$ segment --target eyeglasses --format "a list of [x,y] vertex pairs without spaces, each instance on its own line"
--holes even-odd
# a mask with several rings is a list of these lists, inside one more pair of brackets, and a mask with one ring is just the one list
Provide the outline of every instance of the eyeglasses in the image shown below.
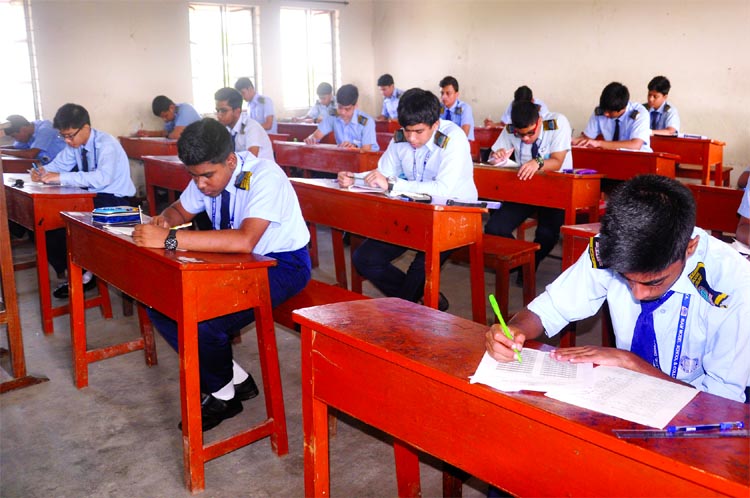
[[513,132],[514,136],[520,138],[533,136],[536,132],[539,124],[539,120],[538,119],[533,129],[529,131],[523,133],[518,131],[518,129],[514,129]]
[[220,108],[215,108],[216,114],[225,114],[231,112],[232,110],[231,108],[227,108],[224,107]]
[[67,141],[69,140],[73,140],[82,129],[85,125],[76,130],[74,133],[70,134],[64,134],[60,133],[58,136],[62,139]]

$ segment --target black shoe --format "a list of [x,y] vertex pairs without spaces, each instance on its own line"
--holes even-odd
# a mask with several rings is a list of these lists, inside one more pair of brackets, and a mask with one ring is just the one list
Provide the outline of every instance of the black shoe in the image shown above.
[[235,390],[235,399],[242,401],[248,400],[253,398],[257,396],[259,392],[258,388],[252,376],[250,374],[247,379],[241,383],[234,386]]
[[[232,399],[227,401],[216,398],[210,394],[201,393],[202,432],[205,432],[217,426],[224,420],[233,417],[242,412],[243,408],[241,402],[236,396]],[[178,425],[178,429],[182,429],[181,421]]]
[[[53,297],[60,299],[67,299],[69,296],[69,286],[67,281],[58,286],[53,292]],[[83,285],[84,292],[94,289],[96,286],[96,278],[94,275],[91,280]]]

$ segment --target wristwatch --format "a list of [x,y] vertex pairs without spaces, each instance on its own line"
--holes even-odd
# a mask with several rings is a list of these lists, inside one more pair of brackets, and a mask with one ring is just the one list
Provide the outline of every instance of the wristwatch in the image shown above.
[[167,237],[164,242],[164,246],[166,250],[172,251],[176,250],[178,246],[178,242],[176,238],[177,229],[170,229]]
[[538,170],[540,170],[543,168],[544,164],[544,158],[541,156],[537,156],[537,157],[533,159],[537,162],[538,166]]

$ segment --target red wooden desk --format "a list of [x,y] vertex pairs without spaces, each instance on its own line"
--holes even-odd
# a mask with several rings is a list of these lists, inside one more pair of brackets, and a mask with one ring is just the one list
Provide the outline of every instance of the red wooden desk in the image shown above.
[[377,168],[378,162],[383,152],[362,151],[358,149],[350,149],[331,144],[321,144],[309,145],[299,142],[281,142],[275,141],[273,145],[274,153],[277,164],[282,167],[296,167],[308,171],[315,171],[331,173],[337,173],[341,171],[349,171],[358,172],[369,171]]
[[177,155],[177,140],[159,137],[133,137],[119,136],[119,140],[128,157],[131,159],[142,160],[143,156],[150,155]]
[[278,122],[277,130],[279,134],[286,134],[290,136],[293,141],[295,139],[301,142],[311,134],[317,130],[317,124],[313,123],[302,123],[282,122]]
[[388,133],[392,136],[395,131],[401,128],[401,126],[397,120],[388,120],[378,121],[376,120],[375,124],[376,132]]
[[187,172],[185,165],[175,154],[168,156],[144,156],[143,159],[146,192],[150,214],[152,216],[158,214],[156,210],[156,187],[167,189],[168,198],[171,205],[176,199],[176,193],[182,192],[187,186],[193,177]]
[[[502,393],[481,384],[469,384],[468,376],[473,374],[484,352],[484,336],[487,326],[397,299],[389,298],[335,304],[294,311],[295,319],[302,327],[302,366],[305,485],[305,496],[329,496],[329,453],[327,416],[329,407],[340,410],[404,442],[394,445],[399,496],[419,496],[418,451],[423,451],[517,496],[748,496],[750,492],[750,447],[746,438],[625,440],[614,437],[612,429],[644,429],[638,424],[559,402],[536,392]],[[739,419],[750,424],[749,406],[702,392],[671,421],[675,424],[695,424]]]
[[[678,155],[680,164],[697,164],[702,166],[701,183],[708,186],[711,182],[711,167],[714,166],[714,184],[718,186],[723,184],[723,150],[726,142],[705,138],[685,138],[654,135],[651,139],[651,146],[654,151],[674,154]],[[679,177],[679,169],[677,172]]]
[[494,144],[498,138],[503,129],[502,127],[496,127],[475,127],[474,129],[475,141],[478,142],[480,148],[491,148]]
[[[13,221],[35,233],[36,260],[42,327],[45,334],[50,334],[54,332],[53,318],[69,313],[68,303],[52,308],[49,270],[47,255],[46,232],[65,227],[59,212],[67,210],[90,211],[94,208],[93,199],[96,194],[76,187],[46,186],[31,182],[30,174],[13,174],[5,173],[3,177],[9,220]],[[107,318],[112,318],[111,304],[105,282],[99,282],[100,296],[86,300],[86,308],[101,306],[103,315]],[[20,188],[13,187],[14,179],[24,179],[24,187]]]
[[513,202],[561,209],[565,210],[565,224],[575,224],[576,210],[583,209],[589,211],[589,220],[598,221],[600,193],[600,181],[603,175],[580,175],[556,172],[537,174],[530,180],[523,181],[518,178],[518,168],[508,168],[488,166],[474,165],[474,180],[480,198],[492,200]]
[[6,155],[0,155],[0,163],[2,164],[2,168],[5,173],[27,173],[33,166],[34,162],[39,162],[33,159],[28,159]]
[[707,230],[714,232],[716,236],[721,236],[721,233],[735,234],[739,220],[738,210],[745,190],[719,186],[687,184],[694,197],[696,205],[696,225]]
[[[85,267],[145,305],[156,309],[178,322],[179,363],[185,482],[189,490],[196,492],[205,488],[204,463],[269,435],[273,450],[279,455],[287,454],[288,446],[284,407],[268,281],[267,268],[276,264],[273,259],[251,254],[222,254],[151,249],[136,246],[129,237],[114,234],[92,224],[90,213],[64,213],[68,236],[70,273],[71,327],[76,387],[81,388],[88,385],[88,364],[131,351],[144,343],[140,340],[96,350],[87,350],[85,318],[81,298],[82,280],[81,267]],[[253,307],[268,418],[258,425],[220,441],[204,446],[202,438],[197,327],[197,322]],[[195,258],[200,261],[186,261],[182,258]]]
[[[440,278],[440,252],[469,245],[472,295],[472,316],[477,322],[486,323],[486,309],[484,291],[483,249],[482,234],[482,215],[487,209],[427,204],[390,199],[380,194],[362,193],[338,188],[337,184],[327,179],[312,180],[292,179],[292,184],[297,194],[304,218],[309,223],[326,225],[331,227],[334,260],[338,285],[347,289],[346,265],[342,237],[344,231],[425,252],[426,279],[425,283],[424,304],[437,309]],[[362,289],[352,289],[358,292]]]
[[655,174],[675,178],[675,163],[681,160],[675,154],[622,150],[612,150],[584,147],[572,147],[572,156],[574,167],[578,169],[595,169],[607,179],[616,180],[626,180],[641,174]]

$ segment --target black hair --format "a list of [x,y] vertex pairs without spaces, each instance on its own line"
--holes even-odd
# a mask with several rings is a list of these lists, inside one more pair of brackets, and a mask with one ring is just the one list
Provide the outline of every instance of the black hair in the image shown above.
[[604,87],[600,97],[599,106],[602,111],[610,111],[615,112],[624,109],[628,104],[630,97],[627,87],[618,82],[613,82]]
[[164,112],[168,111],[170,106],[175,104],[172,100],[167,97],[163,95],[159,95],[153,99],[152,104],[152,111],[154,115],[159,116]]
[[357,104],[358,98],[358,90],[356,86],[352,84],[345,84],[339,88],[336,94],[336,101],[338,105],[347,106],[353,105]]
[[53,122],[54,128],[58,130],[76,129],[81,128],[86,125],[90,125],[90,118],[88,112],[84,107],[77,104],[70,103],[66,103],[57,110]]
[[321,96],[331,94],[333,93],[333,89],[332,85],[326,82],[321,82],[318,86],[316,90],[316,95]]
[[660,93],[664,95],[668,94],[671,88],[670,81],[664,76],[655,76],[648,84],[648,91],[655,91]]
[[525,101],[514,101],[511,110],[511,123],[516,129],[529,127],[534,125],[537,123],[539,116],[539,110],[536,104],[530,101]]
[[447,86],[453,86],[454,90],[457,92],[459,91],[459,87],[458,82],[455,77],[449,76],[445,76],[439,83],[439,88],[443,88]]
[[674,179],[659,175],[639,175],[625,182],[614,191],[609,199],[606,214],[602,217],[599,241],[599,254],[602,265],[620,273],[654,273],[662,271],[670,265],[684,259],[696,220],[694,197],[688,188]]
[[387,73],[380,76],[377,81],[377,86],[389,86],[394,84],[394,81],[393,76]]
[[5,134],[9,136],[17,133],[24,127],[32,125],[26,118],[20,115],[11,115],[6,118],[9,124],[5,129]]
[[431,126],[439,120],[441,105],[437,96],[429,91],[418,88],[413,88],[408,90],[400,97],[397,109],[399,124],[403,127],[411,126],[423,123]]
[[240,77],[235,83],[234,88],[239,91],[243,90],[241,89],[249,88],[253,89],[255,87],[254,86],[251,80],[247,77]]
[[224,163],[229,155],[234,149],[230,135],[225,126],[214,119],[204,118],[189,125],[185,128],[177,142],[178,156],[183,163],[188,166],[193,166],[208,162],[213,164]]
[[533,93],[531,89],[527,86],[524,85],[517,88],[514,93],[514,101],[533,101]]
[[233,109],[237,109],[242,107],[243,101],[242,96],[239,91],[233,88],[229,87],[224,87],[215,92],[214,97],[215,101],[226,101],[229,106]]

